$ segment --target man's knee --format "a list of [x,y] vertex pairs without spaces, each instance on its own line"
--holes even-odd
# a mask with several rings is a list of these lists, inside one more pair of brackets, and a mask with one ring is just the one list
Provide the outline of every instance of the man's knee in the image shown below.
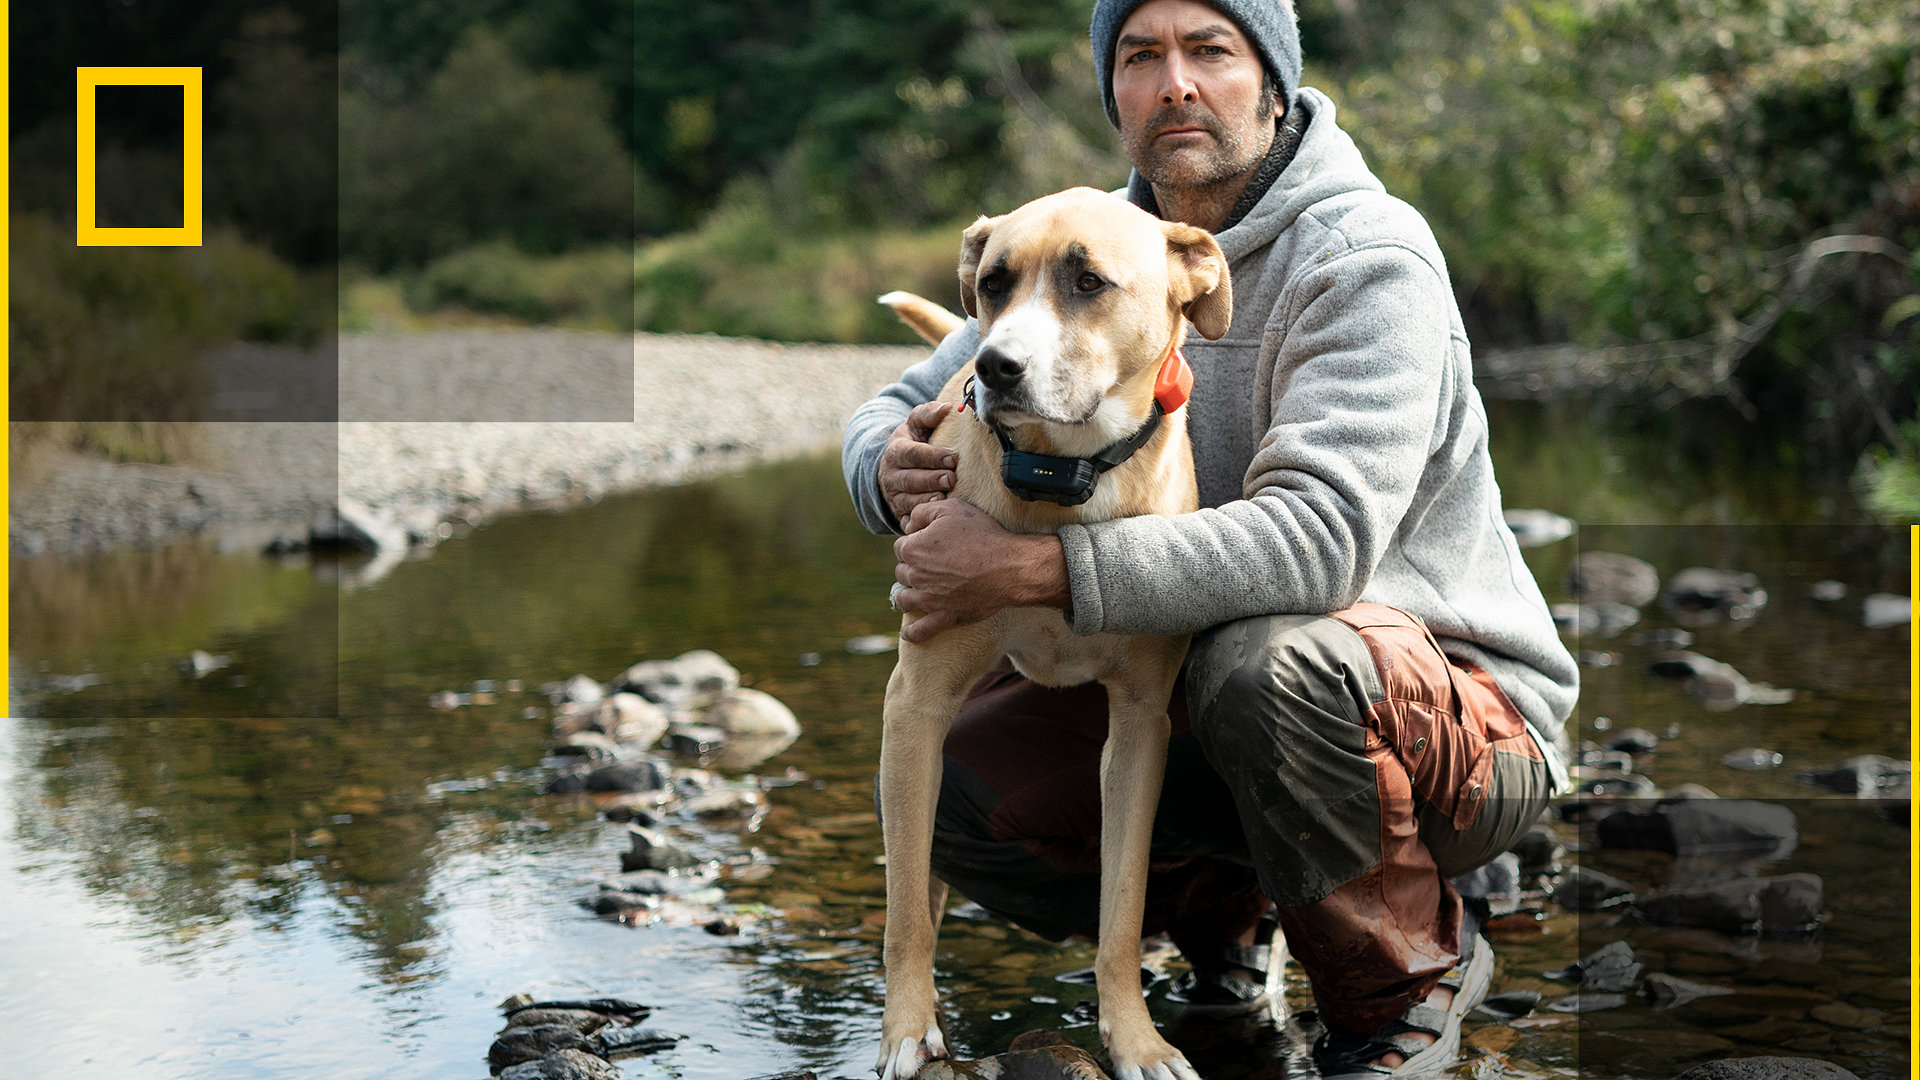
[[1237,620],[1202,631],[1194,637],[1186,665],[1187,705],[1193,732],[1211,752],[1223,741],[1253,735],[1284,740],[1287,728],[1311,725],[1323,727],[1329,717],[1360,726],[1366,708],[1379,695],[1379,681],[1365,644],[1349,626],[1321,615],[1273,615]]

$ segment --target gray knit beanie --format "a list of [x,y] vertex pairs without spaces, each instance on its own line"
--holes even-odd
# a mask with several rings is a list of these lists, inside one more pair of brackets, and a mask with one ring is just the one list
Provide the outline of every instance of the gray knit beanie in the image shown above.
[[[1290,102],[1299,85],[1302,62],[1296,18],[1291,0],[1202,0],[1230,18],[1255,45],[1284,102]],[[1090,31],[1092,52],[1103,101],[1110,122],[1118,128],[1118,118],[1112,85],[1112,67],[1117,39],[1124,22],[1146,0],[1095,0]]]

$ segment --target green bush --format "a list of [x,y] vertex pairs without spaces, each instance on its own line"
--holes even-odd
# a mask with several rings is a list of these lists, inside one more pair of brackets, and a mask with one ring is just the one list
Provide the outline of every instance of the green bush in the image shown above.
[[633,310],[633,257],[628,247],[602,247],[556,256],[530,256],[502,241],[460,251],[435,261],[408,282],[404,290],[409,308],[426,313],[448,308],[500,315],[520,322],[557,324],[612,330],[631,330]]
[[223,230],[209,230],[201,248],[75,247],[71,225],[34,215],[12,217],[11,332],[12,415],[15,419],[172,420],[193,416],[203,385],[198,359],[207,348],[239,340],[312,342],[332,329],[312,321],[326,306],[315,299],[331,288],[331,278],[306,280],[267,251]]
[[794,341],[911,342],[919,340],[874,299],[893,288],[915,292],[951,307],[957,304],[955,273],[962,222],[913,231],[880,229],[811,237],[781,230],[763,190],[744,185],[696,231],[641,246],[635,272],[637,329],[662,332],[703,332]]

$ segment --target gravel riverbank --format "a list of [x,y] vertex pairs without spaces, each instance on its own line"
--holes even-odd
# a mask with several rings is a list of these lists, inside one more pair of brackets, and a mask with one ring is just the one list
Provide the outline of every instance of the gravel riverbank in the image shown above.
[[[928,350],[916,347],[793,345],[706,336],[644,334],[628,337],[547,330],[490,329],[405,335],[349,335],[340,342],[340,423],[265,422],[240,418],[198,425],[192,436],[194,464],[172,466],[119,464],[72,454],[45,454],[12,477],[9,539],[14,555],[75,554],[127,546],[151,546],[193,534],[214,535],[240,548],[309,522],[345,497],[412,526],[428,517],[477,519],[525,507],[563,505],[621,491],[677,482],[834,446],[851,410]],[[633,419],[563,420],[554,417],[623,415],[621,385],[631,355]],[[257,349],[244,363],[300,363],[298,354],[261,356]]]

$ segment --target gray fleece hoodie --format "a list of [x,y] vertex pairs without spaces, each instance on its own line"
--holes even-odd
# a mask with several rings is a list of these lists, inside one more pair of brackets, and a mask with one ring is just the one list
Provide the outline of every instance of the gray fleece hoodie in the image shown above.
[[[1422,617],[1446,652],[1486,668],[1527,719],[1549,762],[1556,790],[1564,789],[1568,742],[1563,726],[1577,697],[1578,673],[1504,519],[1489,454],[1486,414],[1472,382],[1471,355],[1440,250],[1422,216],[1385,191],[1335,120],[1332,101],[1307,87],[1294,99],[1309,119],[1296,156],[1246,217],[1216,235],[1231,267],[1235,311],[1228,334],[1214,343],[1190,334],[1183,348],[1197,376],[1188,414],[1202,509],[1173,518],[1145,517],[1062,527],[1075,633],[1182,634],[1261,613],[1329,613],[1364,601],[1390,605]],[[877,463],[885,442],[915,404],[929,401],[979,347],[972,321],[853,414],[843,440],[843,468],[858,514],[874,532],[899,531],[877,488]]]

